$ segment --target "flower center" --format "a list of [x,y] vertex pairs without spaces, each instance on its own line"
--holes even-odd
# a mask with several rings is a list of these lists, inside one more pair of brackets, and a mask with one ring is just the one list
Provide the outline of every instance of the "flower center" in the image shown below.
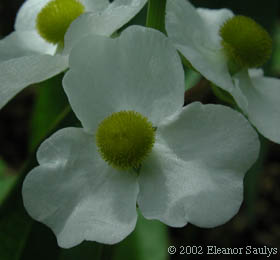
[[131,168],[138,169],[141,165],[142,162],[152,149],[155,139],[155,130],[147,118],[143,116],[139,113],[134,111],[120,111],[111,115],[103,120],[99,125],[96,135],[96,141],[102,158],[115,168],[125,170]]
[[265,29],[250,18],[243,16],[235,16],[226,21],[220,29],[220,35],[222,39],[222,44],[224,48],[225,52],[229,59],[229,61],[232,61],[240,67],[243,68],[249,68],[262,66],[269,58],[271,54],[272,50],[272,41],[270,36]]
[[40,12],[37,17],[36,24],[37,30],[41,37],[47,41],[54,44],[64,44],[64,36],[68,28],[73,21],[84,12],[84,6],[77,0],[53,0],[48,3]]

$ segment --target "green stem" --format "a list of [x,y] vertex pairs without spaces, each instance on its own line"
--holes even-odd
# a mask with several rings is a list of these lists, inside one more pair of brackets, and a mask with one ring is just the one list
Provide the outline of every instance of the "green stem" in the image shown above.
[[165,16],[166,0],[149,0],[148,7],[148,11],[147,15],[146,26],[152,28],[156,29],[164,33],[166,33],[165,28]]

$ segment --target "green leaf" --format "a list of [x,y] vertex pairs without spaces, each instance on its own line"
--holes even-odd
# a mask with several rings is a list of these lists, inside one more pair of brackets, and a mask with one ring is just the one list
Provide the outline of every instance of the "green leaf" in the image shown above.
[[147,220],[139,213],[138,221],[135,229],[133,233],[122,242],[115,246],[113,253],[113,260],[123,260],[121,259],[130,260],[164,260],[169,258],[167,251],[168,245],[168,236],[167,227],[159,221],[153,220]]
[[31,126],[30,149],[31,150],[35,149],[40,142],[43,136],[45,136],[50,127],[58,116],[68,104],[68,101],[62,87],[62,79],[64,74],[62,73],[58,75],[39,84],[38,83],[37,90],[38,90],[32,117]]
[[165,14],[166,0],[149,0],[148,3],[148,8],[146,22],[146,27],[148,27],[156,29],[164,33],[166,33],[165,28]]
[[14,174],[11,169],[8,168],[8,167],[3,160],[0,159],[0,207],[10,193],[14,185],[16,180],[16,176]]
[[21,201],[17,201],[4,211],[1,211],[0,218],[0,260],[19,260],[26,243],[27,238],[31,229],[33,221],[27,215],[24,210]]

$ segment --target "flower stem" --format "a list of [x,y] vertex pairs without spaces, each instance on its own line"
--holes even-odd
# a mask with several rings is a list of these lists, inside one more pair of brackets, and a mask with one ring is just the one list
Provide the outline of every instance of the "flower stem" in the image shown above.
[[149,0],[148,5],[148,11],[147,15],[146,26],[152,28],[156,29],[164,33],[166,33],[165,28],[165,16],[166,0]]

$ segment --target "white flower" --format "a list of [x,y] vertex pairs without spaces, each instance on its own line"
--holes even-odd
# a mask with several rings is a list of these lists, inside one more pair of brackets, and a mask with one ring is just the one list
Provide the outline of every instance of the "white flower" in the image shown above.
[[[173,227],[182,227],[189,222],[202,227],[212,227],[223,224],[237,213],[243,198],[243,176],[257,158],[259,147],[259,141],[256,133],[245,118],[239,113],[222,105],[203,105],[197,102],[183,108],[184,90],[184,74],[180,59],[168,38],[156,30],[133,26],[125,30],[119,38],[111,39],[103,36],[91,35],[84,38],[72,49],[69,59],[69,70],[63,80],[64,88],[73,109],[82,124],[83,128],[66,128],[57,132],[42,144],[38,151],[37,157],[40,165],[31,171],[24,181],[23,190],[24,205],[33,218],[48,225],[54,232],[61,247],[71,247],[85,240],[89,240],[112,244],[120,241],[133,231],[137,220],[136,203],[146,219],[157,219]],[[110,121],[112,115],[119,118],[120,113],[136,113],[152,123],[155,139],[149,143],[151,148],[136,166],[125,170],[120,169],[133,160],[130,155],[139,156],[139,151],[134,149],[135,145],[142,148],[142,140],[147,141],[147,131],[121,132],[130,127],[135,117],[131,116],[130,120],[113,121],[110,127],[104,123]],[[111,149],[107,157],[100,153],[107,144]],[[109,137],[108,131],[115,134],[112,141],[103,139],[102,134]],[[116,155],[113,150],[120,151]],[[125,152],[128,157],[122,157]]]
[[[58,44],[50,43],[43,39],[38,32],[37,16],[53,0],[27,0],[20,9],[17,15],[15,25],[15,31],[0,41],[0,109],[13,97],[24,88],[31,84],[43,81],[65,70],[68,66],[68,53],[77,39],[88,33],[94,33],[109,36],[126,23],[143,7],[147,0],[115,0],[112,4],[107,0],[79,0],[84,12],[74,23],[72,28],[68,31],[64,42],[65,46],[63,53],[58,48]],[[67,8],[61,8],[56,18],[60,18],[60,11],[62,13],[61,18],[65,15],[70,16],[70,20],[79,14],[79,12],[72,14]],[[55,24],[55,28],[59,28],[59,25],[48,12],[43,19],[48,26],[52,20]],[[57,0],[56,2],[72,3],[78,1],[74,0]],[[58,10],[54,8],[50,11]]]
[[254,70],[246,69],[233,76],[229,74],[228,61],[221,43],[221,38],[219,34],[220,27],[229,19],[235,15],[228,9],[213,10],[200,8],[195,9],[187,0],[167,0],[166,29],[169,37],[173,42],[175,46],[187,59],[197,71],[201,73],[206,78],[218,86],[229,92],[232,95],[239,106],[248,117],[252,124],[258,129],[261,134],[275,142],[280,143],[280,105],[280,82],[278,79],[268,78],[261,75],[253,76]]

